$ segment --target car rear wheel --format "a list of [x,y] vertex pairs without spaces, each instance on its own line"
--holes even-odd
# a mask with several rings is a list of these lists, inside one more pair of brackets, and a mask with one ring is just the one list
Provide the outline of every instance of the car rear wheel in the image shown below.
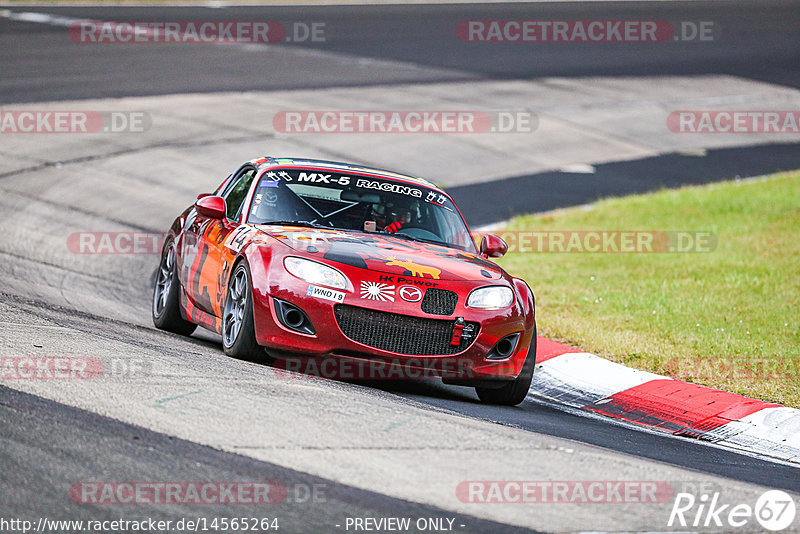
[[226,354],[232,357],[245,360],[264,359],[265,355],[263,348],[258,345],[255,338],[251,276],[246,262],[242,261],[237,264],[230,279],[227,295],[223,311],[222,328],[223,347]]
[[481,401],[488,404],[493,404],[514,406],[520,404],[526,397],[532,381],[535,366],[537,337],[535,326],[532,339],[527,355],[520,374],[515,380],[505,384],[499,388],[476,387],[476,392]]
[[177,276],[176,259],[176,250],[174,239],[170,237],[166,242],[163,249],[158,271],[154,287],[152,309],[152,317],[155,326],[160,329],[183,335],[189,335],[196,329],[196,325],[185,319],[181,314],[179,300],[180,283]]

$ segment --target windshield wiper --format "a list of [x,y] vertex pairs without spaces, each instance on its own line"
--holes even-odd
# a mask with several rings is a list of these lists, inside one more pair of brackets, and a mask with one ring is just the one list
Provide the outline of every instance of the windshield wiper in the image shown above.
[[307,221],[298,221],[283,220],[279,221],[270,221],[259,223],[257,224],[266,225],[275,225],[296,226],[314,228],[334,229],[333,227],[326,225],[321,224]]
[[405,234],[396,233],[383,231],[378,232],[387,236],[400,238],[413,241],[426,243],[433,244],[442,245],[442,242],[436,241],[415,237]]

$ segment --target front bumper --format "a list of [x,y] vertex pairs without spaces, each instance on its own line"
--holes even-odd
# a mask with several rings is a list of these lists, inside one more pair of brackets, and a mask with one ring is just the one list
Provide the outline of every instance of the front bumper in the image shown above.
[[[346,292],[342,303],[308,296],[308,284],[285,273],[274,273],[268,289],[254,292],[254,312],[256,339],[271,354],[283,360],[283,368],[334,378],[390,379],[440,377],[457,382],[472,383],[513,380],[520,374],[532,337],[531,318],[526,318],[519,297],[511,307],[500,310],[484,310],[464,307],[466,296],[476,284],[471,282],[446,282],[442,284],[459,294],[458,302],[452,314],[446,316],[427,313],[422,310],[419,302],[411,303],[397,298],[392,302],[364,299],[354,288]],[[301,308],[313,325],[314,335],[289,329],[278,319],[274,298]],[[487,356],[498,341],[513,333],[521,333],[511,356],[501,360],[490,360]],[[474,325],[472,338],[462,338],[457,345],[450,345],[452,334],[459,316],[467,326]]]

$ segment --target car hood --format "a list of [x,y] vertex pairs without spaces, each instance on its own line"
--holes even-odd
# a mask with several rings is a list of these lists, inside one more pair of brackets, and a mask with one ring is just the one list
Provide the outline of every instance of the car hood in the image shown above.
[[499,266],[477,255],[451,248],[394,237],[384,234],[280,226],[260,225],[258,229],[308,258],[318,257],[329,261],[386,274],[440,280],[488,281],[501,279],[504,273]]

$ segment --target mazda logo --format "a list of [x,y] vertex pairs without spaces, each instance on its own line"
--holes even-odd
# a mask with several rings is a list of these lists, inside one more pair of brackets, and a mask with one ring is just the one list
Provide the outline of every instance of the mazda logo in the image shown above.
[[399,294],[402,299],[409,302],[417,302],[421,300],[423,296],[422,292],[419,288],[412,286],[404,286],[399,289]]

